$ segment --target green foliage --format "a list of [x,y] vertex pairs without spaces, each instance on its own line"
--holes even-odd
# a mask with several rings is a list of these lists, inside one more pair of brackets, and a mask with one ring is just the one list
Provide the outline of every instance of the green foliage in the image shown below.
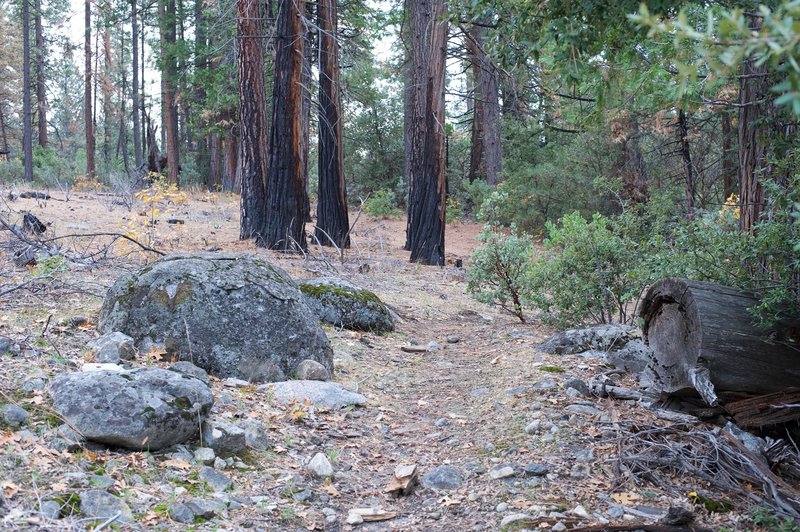
[[764,528],[762,529],[778,532],[800,532],[800,523],[789,517],[783,517],[767,509],[759,509],[753,512],[752,520],[753,525]]
[[532,282],[530,264],[535,251],[532,240],[525,235],[505,234],[495,227],[487,226],[479,238],[483,245],[475,250],[470,260],[470,266],[467,272],[468,278],[467,289],[476,300],[488,304],[494,304],[509,311],[525,323],[524,308],[528,306]]
[[21,159],[13,158],[6,161],[0,161],[0,183],[8,185],[20,182],[24,179],[24,168]]
[[38,260],[36,267],[33,269],[32,274],[37,277],[50,275],[56,273],[62,272],[66,270],[68,265],[66,258],[62,255],[54,255]]
[[394,192],[390,190],[383,189],[377,191],[368,198],[364,205],[364,209],[367,214],[375,217],[390,218],[402,215],[402,211],[398,208],[396,196]]

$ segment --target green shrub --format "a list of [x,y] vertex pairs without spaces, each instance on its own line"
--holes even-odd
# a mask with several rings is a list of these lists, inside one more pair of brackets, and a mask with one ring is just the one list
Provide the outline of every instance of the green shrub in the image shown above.
[[364,205],[364,210],[371,216],[387,218],[396,217],[401,215],[402,211],[398,208],[396,196],[393,191],[384,189],[377,191],[368,198]]
[[509,311],[525,323],[524,307],[528,307],[529,292],[531,286],[530,271],[531,262],[535,250],[532,240],[525,235],[505,234],[488,225],[478,239],[485,245],[474,250],[467,273],[468,279],[467,289],[476,300],[488,304],[494,304]]
[[15,158],[5,161],[0,161],[0,183],[2,184],[9,185],[21,182],[24,178],[24,170],[22,160]]

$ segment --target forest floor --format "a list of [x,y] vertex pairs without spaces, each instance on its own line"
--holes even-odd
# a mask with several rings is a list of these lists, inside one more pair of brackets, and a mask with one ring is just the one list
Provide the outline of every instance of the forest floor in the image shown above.
[[[238,239],[238,198],[223,194],[190,194],[187,202],[172,206],[159,197],[148,206],[136,201],[130,211],[116,196],[74,191],[68,199],[56,192],[51,200],[21,198],[1,203],[3,216],[20,225],[23,212],[31,212],[48,225],[48,236],[128,231],[162,251],[221,250],[263,254],[297,278],[336,274],[374,291],[401,316],[395,332],[381,335],[325,328],[335,352],[335,381],[368,397],[367,406],[336,411],[279,407],[250,387],[234,388],[212,378],[218,416],[259,419],[269,429],[271,449],[246,453],[247,470],[224,469],[233,482],[233,490],[217,495],[197,479],[197,466],[167,453],[143,453],[91,447],[76,452],[56,451],[47,446],[59,421],[44,390],[26,389],[25,384],[77,369],[91,355],[86,343],[97,336],[94,324],[106,290],[124,270],[136,267],[148,253],[136,254],[134,244],[121,244],[88,267],[44,261],[34,268],[16,269],[11,258],[14,237],[0,230],[0,290],[30,281],[26,286],[0,297],[0,338],[10,338],[11,352],[0,356],[0,404],[15,402],[31,414],[21,429],[0,425],[0,482],[7,504],[2,528],[78,529],[98,525],[78,514],[54,520],[38,510],[43,500],[61,501],[66,514],[78,493],[97,485],[125,498],[137,520],[123,529],[187,529],[169,518],[166,504],[191,496],[224,502],[215,518],[193,525],[198,529],[327,530],[496,530],[512,514],[527,514],[508,527],[561,530],[607,524],[632,526],[657,523],[671,506],[691,507],[690,491],[720,500],[729,498],[698,478],[676,478],[663,471],[657,486],[620,465],[619,458],[629,431],[670,425],[638,402],[569,395],[562,384],[571,377],[585,379],[609,369],[598,359],[540,353],[536,346],[553,331],[535,322],[524,324],[508,314],[470,299],[464,269],[454,267],[455,259],[468,260],[481,226],[459,222],[447,227],[447,267],[411,265],[403,249],[405,222],[359,216],[353,235],[353,246],[341,261],[332,250],[312,247],[307,257],[272,254]],[[456,488],[437,492],[420,485],[410,494],[397,497],[384,493],[397,464],[416,464],[421,475],[440,465],[452,466],[462,476]],[[696,524],[710,528],[746,529],[747,509],[711,514],[696,506]],[[334,481],[318,482],[306,474],[305,464],[319,450],[331,457],[335,471]],[[381,508],[390,519],[359,525],[345,524],[352,508]],[[64,248],[79,253],[103,248],[106,236],[60,240]],[[439,349],[421,353],[404,352],[400,347],[437,342]],[[493,478],[506,464],[514,470],[512,476]],[[74,325],[74,316],[87,316],[89,323]],[[636,386],[632,377],[622,377],[621,385]]]

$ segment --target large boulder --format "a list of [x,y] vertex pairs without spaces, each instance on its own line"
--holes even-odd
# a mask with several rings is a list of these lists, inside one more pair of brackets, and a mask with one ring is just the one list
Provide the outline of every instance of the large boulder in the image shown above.
[[159,368],[141,368],[129,371],[93,371],[65,374],[60,375],[53,380],[49,388],[55,410],[61,415],[88,440],[119,447],[140,450],[144,449],[155,450],[186,441],[199,433],[201,422],[213,405],[213,397],[210,388],[198,378]]
[[119,279],[106,296],[97,325],[101,332],[116,330],[133,337],[138,348],[146,350],[149,343],[163,344],[169,354],[191,362],[216,376],[244,379],[253,382],[267,382],[284,380],[293,374],[300,363],[307,359],[320,362],[331,374],[333,353],[327,338],[318,321],[303,301],[303,296],[287,273],[258,257],[238,254],[200,253],[170,255],[129,276]]
[[641,339],[641,331],[634,327],[623,324],[603,324],[587,328],[567,330],[557,333],[549,338],[539,346],[540,351],[551,354],[580,354],[587,356],[600,358],[620,369],[637,374],[643,371],[651,359],[652,351]]
[[379,332],[394,330],[394,322],[391,313],[388,308],[375,294],[370,291],[338,278],[328,277],[299,282],[299,288],[304,295],[306,303],[322,321],[340,327],[357,330]]

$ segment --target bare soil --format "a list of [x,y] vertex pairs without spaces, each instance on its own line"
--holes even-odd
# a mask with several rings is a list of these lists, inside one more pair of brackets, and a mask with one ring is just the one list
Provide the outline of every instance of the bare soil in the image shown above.
[[[526,325],[500,310],[475,302],[467,295],[465,270],[454,266],[456,259],[468,260],[481,226],[460,222],[447,227],[447,267],[412,265],[403,249],[406,221],[357,215],[352,248],[341,257],[333,250],[312,245],[307,256],[270,253],[238,238],[238,197],[222,194],[190,194],[185,202],[120,205],[120,197],[92,192],[73,192],[68,199],[56,192],[51,200],[20,199],[0,205],[4,218],[20,225],[23,211],[33,213],[49,226],[46,237],[108,232],[128,233],[140,242],[166,252],[194,250],[238,251],[263,255],[298,278],[337,274],[374,291],[401,316],[395,332],[381,335],[325,328],[336,353],[335,381],[368,397],[367,407],[324,412],[302,405],[282,409],[251,388],[230,388],[212,379],[218,414],[232,419],[257,418],[269,429],[272,445],[267,452],[247,452],[248,470],[224,469],[234,482],[234,490],[223,497],[229,506],[224,514],[195,525],[196,529],[331,530],[498,530],[504,516],[527,512],[529,528],[574,527],[605,524],[630,525],[655,523],[670,506],[691,507],[690,491],[728,500],[700,479],[662,476],[665,482],[657,486],[618,467],[619,435],[631,427],[669,424],[634,402],[566,395],[563,383],[570,377],[586,378],[606,370],[598,360],[539,353],[536,346],[553,331],[535,322]],[[73,495],[90,487],[94,473],[114,479],[109,491],[124,497],[134,512],[137,522],[122,529],[184,530],[187,526],[170,520],[165,505],[191,497],[218,498],[197,479],[197,466],[170,461],[166,453],[142,453],[92,447],[75,452],[57,452],[46,446],[60,420],[49,406],[46,391],[23,392],[23,382],[78,369],[91,355],[85,344],[97,335],[93,325],[106,290],[121,273],[158,257],[124,241],[89,261],[46,264],[20,269],[11,262],[16,240],[9,232],[0,230],[0,292],[27,282],[24,287],[0,296],[0,334],[19,346],[19,351],[0,357],[0,403],[17,403],[31,414],[23,428],[0,427],[0,481],[9,511],[2,523],[3,528],[82,529],[94,524],[78,515],[49,520],[37,510],[42,500],[64,500],[65,512]],[[439,465],[453,466],[464,476],[459,489],[438,492],[419,486],[412,494],[398,497],[383,492],[398,464],[417,464],[421,475]],[[745,507],[713,515],[695,506],[696,523],[712,528],[744,529]],[[336,473],[333,482],[316,482],[305,472],[305,462],[320,450],[332,458]],[[381,508],[397,515],[385,521],[352,526],[344,523],[351,508]],[[105,248],[109,236],[60,239],[62,247],[78,255]],[[493,480],[488,471],[504,463],[514,467],[515,476]],[[436,342],[442,349],[421,353],[405,353],[400,347]],[[527,476],[522,468],[527,464],[541,464],[550,471],[544,476]],[[524,427],[538,418],[545,429],[528,435]],[[337,520],[328,523],[322,508],[334,510]],[[74,316],[87,316],[88,324],[71,325]],[[631,377],[622,377],[621,385],[636,386]],[[139,364],[165,364],[140,358]],[[566,409],[579,404],[592,409]]]

